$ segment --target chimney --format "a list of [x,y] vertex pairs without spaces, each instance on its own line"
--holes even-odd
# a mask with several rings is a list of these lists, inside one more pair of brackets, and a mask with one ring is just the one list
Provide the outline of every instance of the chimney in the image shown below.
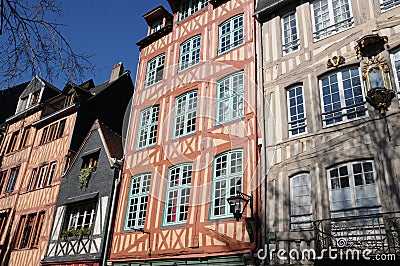
[[124,73],[124,69],[123,64],[122,62],[117,63],[119,64],[115,64],[112,70],[109,82],[111,83],[112,82],[116,80]]

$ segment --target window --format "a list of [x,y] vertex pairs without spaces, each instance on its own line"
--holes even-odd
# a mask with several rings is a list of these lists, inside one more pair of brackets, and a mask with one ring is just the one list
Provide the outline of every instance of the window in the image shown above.
[[163,77],[164,62],[165,58],[165,54],[162,54],[155,57],[148,62],[146,75],[145,86],[146,87],[148,87],[160,81],[162,81]]
[[88,155],[83,156],[82,158],[82,162],[81,169],[85,169],[90,168],[92,169],[92,172],[94,172],[96,171],[99,157],[100,150],[96,152],[92,153]]
[[54,177],[57,164],[56,162],[52,162],[50,165],[50,167],[49,174],[45,183],[46,186],[52,185],[51,184]]
[[156,141],[158,125],[159,106],[157,105],[158,106],[153,106],[145,109],[141,111],[140,116],[139,131],[137,144],[139,149],[152,146],[155,145]]
[[71,94],[66,95],[64,106],[65,107],[69,106],[73,104],[75,100],[75,93],[71,93]]
[[217,82],[217,124],[222,124],[234,120],[242,118],[244,115],[243,96],[244,98],[244,76],[243,71],[241,71],[225,77]]
[[394,73],[395,80],[395,84],[396,82],[398,95],[400,97],[399,93],[400,89],[400,50],[392,54],[391,55],[392,64],[394,69],[393,70],[395,74]]
[[132,177],[130,187],[128,202],[125,220],[125,230],[129,230],[143,228],[145,223],[146,216],[146,212],[151,181],[151,173],[144,173]]
[[303,92],[303,86],[295,86],[288,89],[287,92],[288,115],[289,133],[290,136],[294,136],[306,132],[306,116],[304,107]]
[[372,214],[380,211],[380,205],[377,187],[375,180],[373,161],[360,161],[358,162],[350,162],[328,169],[328,184],[330,192],[330,208],[332,217],[342,217]]
[[200,51],[201,39],[201,35],[196,35],[188,40],[181,44],[180,49],[179,71],[181,71],[186,69],[199,63],[200,61]]
[[167,185],[165,208],[164,213],[164,225],[169,225],[185,223],[187,219],[190,200],[190,190],[192,175],[192,164],[182,164],[170,168],[168,176]]
[[22,135],[21,141],[19,147],[19,149],[23,148],[27,146],[28,136],[29,138],[30,127],[26,127],[23,132]]
[[68,209],[65,222],[64,227],[67,230],[71,230],[85,228],[89,228],[93,226],[95,219],[95,213],[96,203],[94,202],[87,202],[83,203],[70,206],[68,206]]
[[41,145],[46,144],[44,143],[50,142],[61,137],[64,133],[65,126],[66,122],[66,119],[64,119],[60,121],[52,124],[43,128],[40,144]]
[[39,172],[38,180],[36,188],[40,188],[44,187],[44,186],[46,182],[47,175],[48,165],[43,165],[45,166],[40,167]]
[[230,207],[226,199],[237,194],[237,192],[242,192],[243,157],[243,150],[232,150],[218,155],[214,158],[213,167],[212,199],[211,206],[211,218],[222,218],[231,216],[231,212]]
[[39,90],[37,91],[36,91],[33,93],[32,93],[30,101],[30,105],[28,106],[32,106],[38,103],[39,101],[40,92],[42,91]]
[[182,1],[181,6],[180,4],[179,20],[182,20],[190,16],[201,9],[207,6],[208,4],[208,0],[188,0],[186,1]]
[[16,234],[14,245],[14,249],[19,249],[32,248],[38,246],[39,239],[41,231],[43,226],[43,222],[45,213],[41,212],[39,213],[34,213],[26,215],[22,215],[17,229]]
[[310,182],[308,174],[300,174],[290,178],[290,195],[291,229],[303,228],[312,226],[312,216],[311,193]]
[[8,172],[6,169],[5,171],[1,171],[0,174],[0,194],[3,188],[3,184],[4,186],[7,176],[7,172]]
[[25,97],[20,99],[19,101],[18,110],[17,108],[17,113],[24,111],[26,108],[27,110],[28,102],[28,96]]
[[36,168],[32,169],[32,171],[31,176],[28,187],[28,191],[30,191],[36,188],[37,182],[37,170],[39,169]]
[[354,22],[353,17],[351,11],[350,4],[348,0],[314,0],[312,3],[313,14],[314,18],[313,20],[314,32],[314,39],[318,40],[336,33],[346,29],[352,26]]
[[243,13],[227,20],[219,26],[219,44],[218,53],[220,54],[228,51],[244,43],[244,35],[243,30],[244,32]]
[[197,98],[197,90],[193,90],[186,93],[176,98],[175,103],[175,115],[174,136],[175,138],[179,137],[195,132],[196,126],[196,120]]
[[65,118],[64,120],[62,120],[59,122],[57,131],[56,138],[61,138],[64,133],[65,126],[66,122]]
[[359,68],[355,67],[350,69],[343,70],[320,79],[319,81],[322,97],[322,118],[324,126],[333,125],[341,122],[345,122],[356,118],[366,116],[367,114],[367,108],[365,104],[365,100],[362,87]]
[[16,145],[19,133],[19,129],[18,131],[13,132],[10,138],[8,146],[6,153],[8,153],[12,152],[16,150],[17,145]]
[[54,176],[57,163],[56,162],[52,162],[52,163],[44,165],[40,166],[42,167],[32,169],[31,175],[28,186],[28,191],[34,190],[35,189],[39,189],[51,185]]
[[281,21],[282,27],[282,45],[283,53],[284,55],[294,51],[298,50],[300,46],[300,42],[298,36],[297,23],[297,19],[296,12],[293,12],[282,17]]
[[162,28],[163,26],[163,19],[160,19],[156,21],[151,25],[150,30],[150,35],[156,32]]
[[5,189],[4,193],[10,193],[14,191],[15,186],[19,172],[19,167],[11,169],[11,172],[7,183]]
[[2,237],[4,230],[5,232],[5,227],[7,222],[9,211],[9,209],[4,209],[6,210],[1,210],[0,213],[0,238]]
[[380,0],[380,7],[382,11],[385,11],[393,8],[399,5],[400,5],[400,0]]

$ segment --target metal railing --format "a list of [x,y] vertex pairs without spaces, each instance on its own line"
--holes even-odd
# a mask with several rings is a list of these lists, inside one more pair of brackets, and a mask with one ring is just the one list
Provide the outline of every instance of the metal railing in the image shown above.
[[389,213],[382,213],[358,216],[318,220],[313,222],[316,239],[316,250],[319,254],[323,249],[336,249],[340,252],[352,249],[363,250],[369,249],[372,254],[385,253],[395,254],[400,257],[400,212],[391,212]]

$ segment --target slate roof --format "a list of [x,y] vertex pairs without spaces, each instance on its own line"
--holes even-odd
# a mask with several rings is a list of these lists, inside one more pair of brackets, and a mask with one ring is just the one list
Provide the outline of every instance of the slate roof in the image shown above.
[[116,133],[110,129],[104,124],[101,122],[99,122],[100,129],[103,135],[104,139],[106,143],[104,144],[108,147],[107,148],[110,153],[111,158],[114,158],[121,159],[123,155],[122,138]]
[[271,14],[271,13],[276,11],[283,7],[295,2],[299,2],[299,0],[259,0],[256,6],[255,10],[255,14],[258,15],[258,14],[267,15]]
[[11,116],[15,114],[15,110],[18,104],[19,98],[21,94],[29,83],[30,82],[26,82],[21,84],[20,84],[4,90],[0,90],[0,125],[5,122],[6,119]]

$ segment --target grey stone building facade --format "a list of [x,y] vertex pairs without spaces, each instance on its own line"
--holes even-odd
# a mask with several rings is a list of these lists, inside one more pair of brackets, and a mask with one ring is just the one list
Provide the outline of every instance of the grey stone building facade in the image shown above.
[[[261,0],[256,3],[255,16],[259,23],[258,67],[259,83],[263,88],[265,121],[263,151],[264,161],[263,174],[265,178],[261,197],[263,209],[263,240],[267,254],[266,259],[271,263],[298,263],[306,257],[301,255],[303,250],[312,249],[316,251],[316,256],[321,255],[322,249],[335,248],[339,254],[352,249],[360,251],[372,250],[367,259],[376,259],[384,254],[399,257],[400,250],[399,239],[400,200],[399,191],[400,127],[399,89],[400,53],[400,1],[378,0],[351,0],[277,1]],[[356,54],[355,47],[361,38],[373,34],[388,37],[383,50],[375,58],[385,66],[387,85],[397,93],[385,114],[381,114],[366,101],[367,89],[363,74],[368,68],[368,60]],[[281,248],[286,252],[282,257],[276,254]],[[308,262],[321,261],[317,259]]]

